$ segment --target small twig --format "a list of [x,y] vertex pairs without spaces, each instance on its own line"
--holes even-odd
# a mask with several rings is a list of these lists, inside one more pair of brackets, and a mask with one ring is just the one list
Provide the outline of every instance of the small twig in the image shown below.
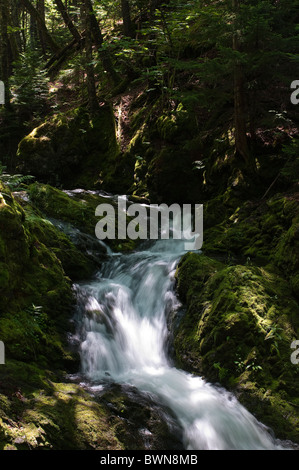
[[277,180],[280,175],[280,171],[274,180],[266,191],[262,198],[263,199],[264,199]]

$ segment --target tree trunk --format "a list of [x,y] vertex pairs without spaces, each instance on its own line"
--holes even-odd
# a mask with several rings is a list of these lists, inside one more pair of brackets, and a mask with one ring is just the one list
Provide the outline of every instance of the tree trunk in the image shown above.
[[91,0],[83,0],[85,3],[86,12],[89,18],[89,25],[91,33],[92,38],[94,43],[99,49],[99,53],[103,66],[104,70],[108,73],[112,80],[115,85],[119,83],[118,75],[115,71],[109,54],[106,50],[102,50],[101,47],[103,43],[103,38],[101,30],[97,20],[94,13],[93,6]]
[[47,42],[47,43],[50,48],[54,53],[58,51],[59,49],[58,45],[55,42],[49,33],[44,21],[38,11],[30,1],[31,0],[21,0],[21,1],[28,12],[30,13],[31,17],[35,19],[38,26],[43,33],[44,37]]
[[96,92],[96,86],[95,82],[94,69],[92,61],[93,60],[92,53],[92,36],[91,17],[90,13],[88,0],[84,0],[84,13],[85,37],[85,54],[86,64],[85,64],[87,80],[88,100],[88,104],[89,110],[91,115],[95,115],[99,109],[99,105]]
[[98,46],[99,48],[103,43],[103,38],[101,30],[97,20],[95,16],[93,7],[92,2],[91,0],[83,0],[85,4],[86,12],[89,18],[89,24],[91,35],[93,39],[94,44]]
[[[43,21],[44,23],[45,21],[45,0],[37,0],[37,4],[36,6],[37,10]],[[42,51],[45,57],[47,51],[46,44],[46,40],[43,31],[39,29],[38,32],[39,40],[41,47]]]
[[[247,141],[247,127],[246,120],[247,122],[246,103],[244,89],[244,82],[245,82],[242,64],[237,58],[235,61],[233,75],[234,73],[234,80],[233,84],[234,90],[234,114],[235,136],[235,141],[236,153],[242,157],[247,165],[248,165],[250,158],[250,153]],[[240,1],[238,0],[232,0],[233,11],[236,17],[235,22],[235,29],[233,33],[233,51],[237,52],[241,52],[240,41],[240,37],[241,33],[238,29],[236,22],[239,13]]]
[[17,61],[19,54],[22,50],[22,41],[20,31],[21,23],[19,3],[17,0],[13,0],[11,3],[10,14],[10,23],[13,27],[18,29],[19,30],[11,34],[10,35],[10,40],[12,52],[13,61]]
[[130,5],[129,0],[121,0],[121,4],[123,21],[123,25],[124,35],[128,37],[134,38],[135,37],[135,33],[131,17]]
[[21,29],[22,47],[22,51],[25,51],[27,46],[27,40],[25,30],[26,32],[27,22],[27,17],[28,13],[27,10],[23,9],[22,12],[21,25]]
[[[30,34],[30,45],[32,49],[36,48],[38,39],[38,29],[36,17],[30,13],[30,26],[29,30]],[[42,34],[42,29],[41,32]]]
[[70,57],[75,51],[79,51],[82,48],[85,41],[85,37],[83,35],[79,44],[75,39],[74,39],[57,53],[52,56],[47,63],[45,68],[48,70],[49,75],[53,78],[58,73],[62,66]]
[[76,41],[80,43],[81,37],[81,36],[68,13],[66,5],[63,4],[61,0],[54,0],[58,10],[61,14],[63,18],[66,25]]
[[235,141],[236,149],[237,153],[241,155],[247,163],[249,159],[249,149],[247,141],[247,127],[246,120],[247,114],[245,110],[244,89],[244,77],[242,67],[240,64],[236,64],[234,68],[234,113],[235,135]]

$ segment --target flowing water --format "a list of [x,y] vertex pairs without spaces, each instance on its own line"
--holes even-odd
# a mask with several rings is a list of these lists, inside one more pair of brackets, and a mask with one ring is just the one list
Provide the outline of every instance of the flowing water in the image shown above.
[[265,449],[280,449],[282,444],[274,440],[266,428],[261,424],[226,390],[216,387],[197,377],[176,368],[169,357],[169,336],[168,319],[179,307],[174,288],[174,275],[177,264],[184,252],[184,243],[179,240],[158,240],[140,250],[127,254],[110,253],[95,279],[87,283],[77,286],[78,309],[77,316],[78,327],[76,338],[80,345],[81,365],[82,375],[94,388],[104,386],[108,383],[128,384],[147,394],[163,407],[171,409],[183,431],[184,448],[188,450]]

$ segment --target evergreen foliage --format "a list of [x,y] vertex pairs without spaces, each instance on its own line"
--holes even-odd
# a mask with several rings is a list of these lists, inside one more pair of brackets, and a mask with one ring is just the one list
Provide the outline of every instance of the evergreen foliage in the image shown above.
[[46,69],[44,67],[44,61],[38,50],[29,50],[19,55],[18,59],[14,64],[14,72],[11,78],[10,82],[12,97],[12,101],[16,108],[17,112],[23,116],[26,116],[30,119],[34,118],[36,119],[42,116],[48,108],[49,92],[48,84],[49,80]]

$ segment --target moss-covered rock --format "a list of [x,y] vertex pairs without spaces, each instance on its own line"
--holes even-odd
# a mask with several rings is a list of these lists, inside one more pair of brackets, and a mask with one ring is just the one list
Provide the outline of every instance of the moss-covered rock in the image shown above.
[[[110,400],[115,401],[110,392],[108,405],[107,398],[96,398],[75,383],[65,382],[65,373],[77,371],[79,365],[76,353],[71,351],[67,339],[74,304],[72,281],[89,277],[98,266],[97,260],[87,255],[92,243],[95,257],[98,249],[101,261],[107,251],[96,239],[94,233],[96,222],[95,207],[106,199],[89,192],[71,195],[47,185],[35,184],[30,187],[27,194],[13,193],[0,182],[0,254],[1,277],[0,316],[0,339],[5,345],[5,365],[1,365],[0,392],[0,449],[26,450],[30,449],[81,450],[120,450],[128,448],[147,449],[149,440],[154,448],[169,441],[177,442],[176,436],[168,437],[171,433],[161,415],[142,404],[136,404],[127,397],[127,410],[135,409],[135,417],[124,421],[117,406],[112,411]],[[144,416],[143,425],[149,427],[150,431],[136,428],[140,412]],[[129,249],[135,244],[124,239],[123,246]]]
[[183,257],[177,269],[177,291],[185,306],[185,312],[176,329],[174,345],[177,358],[180,366],[205,376],[209,380],[220,383],[234,391],[242,402],[262,421],[272,427],[278,436],[299,442],[298,387],[299,367],[290,360],[292,341],[299,338],[298,271],[298,225],[299,209],[297,193],[278,194],[268,199],[250,200],[230,186],[225,191],[204,204],[204,232],[202,254],[190,253]]
[[60,260],[60,254],[65,254],[64,262],[67,267],[67,260],[66,245],[71,251],[75,248],[66,239],[62,237],[60,232],[44,219],[22,207],[11,194],[8,188],[0,184],[1,195],[0,218],[0,263],[2,267],[1,275],[2,279],[0,301],[0,338],[5,344],[7,357],[28,361],[34,361],[44,365],[51,363],[53,367],[64,367],[65,361],[72,360],[66,346],[66,339],[60,334],[68,323],[69,317],[73,304],[73,298],[71,282]]
[[17,153],[17,168],[21,173],[34,175],[41,181],[54,185],[62,185],[69,188],[83,187],[91,189],[95,187],[101,187],[104,178],[109,178],[114,171],[119,153],[119,148],[116,138],[114,116],[110,106],[102,106],[97,115],[91,118],[85,108],[78,108],[67,113],[56,115],[35,129],[20,141]]
[[[111,221],[115,226],[116,235],[118,230],[118,203],[113,199],[103,197],[94,192],[84,191],[76,192],[70,195],[65,192],[51,186],[38,183],[29,186],[28,191],[31,202],[36,207],[44,214],[48,217],[70,224],[89,236],[93,237],[95,242],[97,242],[95,232],[96,224],[101,219],[94,214],[98,205],[110,203],[113,206],[115,214],[115,220]],[[120,251],[126,251],[134,249],[138,241],[128,239],[118,240],[117,235],[115,239],[105,239],[105,241],[113,250]],[[98,249],[102,254],[106,252],[105,248],[98,242]]]
[[228,260],[240,260],[264,266],[271,263],[281,269],[283,275],[290,276],[295,274],[298,269],[298,227],[299,207],[298,202],[293,195],[283,194],[274,196],[267,200],[244,201],[236,197],[230,188],[223,194],[204,204],[204,224],[205,230],[203,244],[203,252],[212,256],[220,256]]
[[183,105],[184,104],[180,103],[171,111],[161,115],[157,118],[156,123],[156,130],[161,138],[166,141],[171,143],[175,142],[176,143],[184,141],[189,139],[190,135],[194,135],[197,131],[197,127],[196,118],[194,114],[189,112]]
[[186,304],[186,312],[179,324],[175,334],[175,351],[179,364],[191,371],[204,375],[208,380],[220,383],[236,392],[240,400],[262,421],[272,427],[278,436],[299,442],[298,387],[299,368],[290,361],[292,341],[299,337],[299,306],[292,294],[289,283],[272,269],[245,265],[236,265],[228,266],[202,255],[189,253],[182,260],[178,267],[177,274],[179,295]]
[[101,259],[96,263],[93,257],[89,256],[83,250],[79,250],[67,235],[55,225],[55,221],[51,222],[49,219],[45,219],[42,215],[36,212],[30,205],[26,204],[25,208],[26,218],[26,225],[32,236],[36,245],[43,244],[49,248],[61,262],[65,274],[73,281],[75,281],[89,278],[93,274],[100,264]]
[[114,385],[98,394],[92,393],[75,383],[61,381],[62,377],[48,370],[38,368],[35,364],[30,364],[9,360],[1,374],[0,387],[0,450],[143,450],[182,450],[181,431],[170,411],[156,406],[150,396],[144,395],[132,388]]
[[0,450],[30,450],[34,449],[57,450],[122,450],[124,447],[117,437],[108,412],[105,406],[95,401],[93,397],[79,386],[73,383],[59,382],[59,377],[48,370],[43,370],[32,364],[26,364],[15,361],[9,361],[6,365],[0,381]]

